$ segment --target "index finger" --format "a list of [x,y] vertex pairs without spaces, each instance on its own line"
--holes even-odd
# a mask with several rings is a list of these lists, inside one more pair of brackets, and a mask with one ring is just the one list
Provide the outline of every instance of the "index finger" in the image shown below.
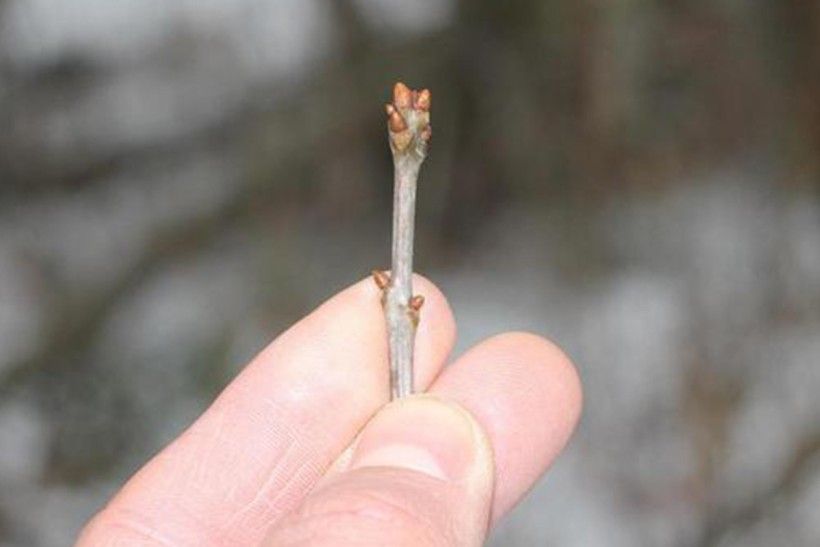
[[[80,539],[80,545],[107,544],[113,540],[152,540],[177,545],[198,545],[220,542],[233,545],[256,544],[279,517],[293,509],[369,419],[389,398],[386,334],[378,290],[369,278],[338,294],[280,336],[256,357],[192,426],[137,473],[101,513],[87,527]],[[420,389],[430,384],[445,362],[455,338],[455,323],[445,297],[432,283],[418,276],[413,280],[418,293],[425,295],[426,302],[416,341],[416,370]]]

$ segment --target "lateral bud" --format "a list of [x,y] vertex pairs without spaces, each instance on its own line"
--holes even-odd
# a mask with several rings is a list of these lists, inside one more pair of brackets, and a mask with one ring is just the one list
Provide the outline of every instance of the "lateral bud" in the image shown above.
[[406,122],[404,118],[399,111],[394,108],[388,115],[388,126],[391,132],[395,133],[399,133],[406,130],[408,127]]
[[385,271],[377,270],[372,270],[372,276],[375,283],[380,290],[385,290],[389,286],[390,282],[390,276]]
[[425,301],[424,295],[414,295],[409,301],[409,308],[415,312],[419,312],[421,309]]

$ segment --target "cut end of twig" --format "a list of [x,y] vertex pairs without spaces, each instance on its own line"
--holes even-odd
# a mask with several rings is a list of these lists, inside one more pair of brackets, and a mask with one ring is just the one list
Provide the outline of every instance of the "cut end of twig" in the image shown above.
[[402,82],[397,82],[393,90],[393,102],[385,106],[387,117],[391,149],[396,156],[411,154],[421,161],[425,158],[431,135],[430,120],[430,112],[432,97],[431,93],[428,89],[412,90]]
[[390,282],[390,276],[385,271],[379,270],[372,270],[372,276],[375,283],[380,290],[385,290],[389,286]]

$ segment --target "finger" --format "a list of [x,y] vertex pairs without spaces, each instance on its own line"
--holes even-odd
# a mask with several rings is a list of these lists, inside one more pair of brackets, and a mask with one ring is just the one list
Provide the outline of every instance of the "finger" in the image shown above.
[[490,519],[495,522],[520,500],[555,459],[567,442],[579,418],[582,396],[579,377],[568,358],[554,345],[540,337],[525,333],[508,333],[488,339],[471,349],[444,371],[431,388],[431,393],[459,403],[475,417],[489,437],[494,451],[496,484]]
[[[294,508],[377,409],[389,399],[386,335],[379,291],[369,278],[338,294],[275,340],[230,384],[207,411],[178,439],[146,465],[90,524],[82,538],[89,544],[113,534],[119,537],[153,537],[178,545],[207,544],[224,540],[233,545],[257,543],[273,521]],[[416,276],[414,284],[427,301],[416,341],[416,365],[420,385],[426,387],[439,372],[452,346],[455,334],[454,319],[445,298],[431,282]]]
[[351,462],[346,470],[331,475],[312,492],[296,512],[279,523],[270,533],[266,545],[313,545],[475,546],[481,544],[486,534],[489,507],[492,493],[492,451],[485,436],[473,418],[457,405],[424,395],[414,396],[392,403],[376,415],[363,431],[354,448]]

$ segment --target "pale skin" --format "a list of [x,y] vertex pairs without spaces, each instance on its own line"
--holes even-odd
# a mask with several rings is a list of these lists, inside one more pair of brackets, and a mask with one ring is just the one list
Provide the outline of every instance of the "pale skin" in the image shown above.
[[426,299],[415,343],[415,390],[420,393],[391,403],[385,326],[378,287],[369,278],[337,294],[273,341],[231,383],[193,425],[145,465],[86,526],[77,543],[82,546],[135,545],[351,545],[448,546],[481,545],[490,529],[520,500],[564,448],[577,422],[581,406],[581,385],[572,363],[554,344],[529,333],[507,333],[484,340],[446,367],[456,334],[455,320],[443,294],[428,280],[415,275],[413,288]]

